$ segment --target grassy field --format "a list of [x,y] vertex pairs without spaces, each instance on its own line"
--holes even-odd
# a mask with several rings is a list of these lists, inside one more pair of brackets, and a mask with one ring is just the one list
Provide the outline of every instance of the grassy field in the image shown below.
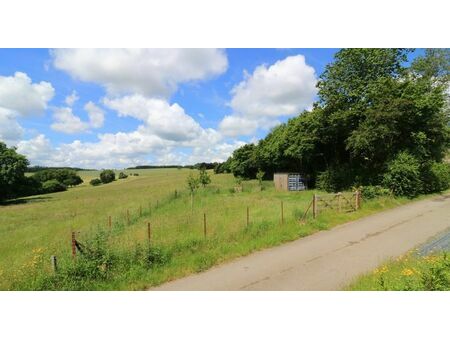
[[[263,248],[272,246],[304,236],[391,207],[406,203],[407,199],[381,198],[365,202],[359,211],[351,213],[324,212],[315,220],[310,219],[303,225],[297,221],[309,204],[314,191],[296,192],[278,192],[273,189],[272,182],[264,182],[265,189],[261,192],[256,181],[245,181],[243,193],[234,193],[234,178],[229,174],[217,175],[211,174],[212,182],[206,189],[200,188],[195,197],[192,212],[190,197],[186,190],[186,178],[192,171],[188,169],[152,169],[126,171],[140,175],[97,187],[90,187],[86,182],[98,176],[98,172],[79,172],[86,183],[69,191],[21,199],[0,207],[0,289],[86,289],[90,290],[125,289],[141,289],[208,268],[213,265]],[[74,262],[71,258],[70,236],[72,230],[77,231],[78,239],[90,249],[89,253],[81,256]],[[57,255],[60,269],[56,275],[51,273],[49,255]],[[149,246],[147,236],[147,222],[151,222],[152,240]],[[281,225],[281,200],[284,208],[284,221]],[[206,215],[206,238],[204,238],[204,215]],[[112,228],[108,228],[108,216],[112,217]],[[249,226],[247,226],[247,206],[249,210]],[[127,209],[131,215],[128,223]]]
[[420,257],[410,252],[409,254],[387,262],[370,273],[360,277],[346,289],[351,290],[384,291],[445,291],[450,290],[450,253],[443,253]]

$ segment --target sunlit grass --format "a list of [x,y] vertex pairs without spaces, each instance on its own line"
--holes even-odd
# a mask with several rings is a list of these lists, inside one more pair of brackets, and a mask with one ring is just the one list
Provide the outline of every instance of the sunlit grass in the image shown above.
[[[234,193],[234,179],[230,174],[212,175],[212,185],[195,193],[193,210],[191,212],[190,197],[185,188],[186,178],[191,171],[187,169],[130,170],[140,175],[93,188],[87,184],[63,192],[24,199],[26,203],[0,206],[0,288],[33,289],[43,287],[36,283],[36,275],[50,275],[50,255],[57,255],[61,266],[71,266],[70,249],[70,234],[73,229],[82,243],[88,241],[96,234],[104,231],[107,235],[106,245],[115,262],[111,268],[106,279],[88,278],[84,281],[65,280],[50,288],[85,289],[140,289],[205,269],[215,264],[288,241],[407,202],[407,199],[394,199],[385,197],[363,203],[363,208],[354,213],[339,213],[324,210],[314,221],[310,215],[305,223],[300,224],[298,220],[308,206],[315,191],[293,192],[278,192],[273,189],[272,182],[264,182],[265,189],[261,192],[256,181],[245,181],[243,193]],[[140,256],[139,248],[148,246],[147,222],[151,224],[151,245],[168,252],[172,258],[161,266],[144,266],[134,263],[132,256]],[[80,172],[86,182],[97,176],[99,172]],[[281,222],[281,202],[283,202],[284,222]],[[204,215],[206,215],[206,238],[204,238]],[[108,215],[112,220],[112,228],[108,227]],[[247,207],[249,211],[249,223],[247,227]],[[128,225],[127,209],[130,215],[130,220]],[[40,259],[35,258],[38,249]]]

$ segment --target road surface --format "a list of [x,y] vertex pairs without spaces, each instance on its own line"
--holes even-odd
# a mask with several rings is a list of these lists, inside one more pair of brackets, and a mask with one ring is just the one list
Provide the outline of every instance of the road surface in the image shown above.
[[212,268],[207,271],[169,282],[151,290],[340,290],[361,274],[371,271],[387,259],[401,255],[427,241],[440,233],[450,231],[450,194],[429,199],[412,203],[393,209],[372,215],[359,220],[344,224],[327,231],[322,231],[286,244],[254,253],[247,256]]

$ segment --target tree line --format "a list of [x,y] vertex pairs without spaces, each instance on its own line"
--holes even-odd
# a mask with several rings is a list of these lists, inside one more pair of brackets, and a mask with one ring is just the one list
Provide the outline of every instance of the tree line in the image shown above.
[[418,194],[444,190],[449,187],[450,177],[449,165],[443,162],[450,145],[449,109],[450,51],[445,49],[429,49],[411,61],[407,60],[413,50],[409,49],[343,49],[335,54],[333,62],[327,65],[318,82],[318,100],[311,109],[303,111],[299,115],[272,129],[270,133],[256,144],[247,144],[235,150],[229,159],[215,167],[215,173],[231,172],[236,176],[251,179],[255,178],[258,170],[263,170],[270,179],[275,171],[300,172],[310,181],[310,185],[329,191],[341,191],[356,186],[384,186],[398,195],[414,196]]
[[17,153],[15,148],[8,148],[5,143],[0,142],[0,202],[9,199],[21,197],[67,190],[68,187],[81,184],[83,181],[73,169],[46,169],[40,170],[29,176],[25,175],[29,163],[25,156]]

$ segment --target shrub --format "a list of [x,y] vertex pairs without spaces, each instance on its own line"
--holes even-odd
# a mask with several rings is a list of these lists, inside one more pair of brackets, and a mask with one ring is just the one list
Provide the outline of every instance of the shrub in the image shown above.
[[387,188],[391,189],[394,194],[398,196],[406,196],[411,198],[417,196],[422,190],[422,183],[420,177],[420,165],[417,159],[407,152],[401,152],[390,162],[389,162],[387,171],[383,177],[383,185]]
[[103,183],[102,182],[99,178],[94,178],[96,179],[92,179],[89,183],[91,183],[89,184],[93,186],[97,186]]
[[333,167],[321,172],[317,175],[316,182],[316,188],[322,190],[329,192],[337,192],[345,190],[349,188],[352,184],[354,180],[353,173],[351,169],[346,166],[342,166],[338,168]]
[[263,180],[265,173],[265,172],[260,169],[259,169],[257,173],[256,174],[256,178],[258,181],[259,186],[261,189],[262,191],[263,185]]
[[102,183],[106,184],[111,182],[115,180],[115,174],[113,170],[103,170],[100,174],[100,179]]
[[199,178],[200,184],[204,187],[210,183],[211,183],[211,179],[207,172],[205,168],[201,168],[203,169],[200,169]]
[[128,175],[124,174],[126,173],[120,172],[118,178],[120,179],[124,179],[128,177]]
[[423,184],[423,192],[428,193],[438,192],[446,190],[450,187],[450,165],[447,163],[441,163],[433,162],[425,166],[424,167],[422,176]]
[[377,197],[390,195],[390,190],[378,185],[374,186],[364,186],[360,187],[362,194],[363,198],[366,199],[370,199],[377,198]]
[[36,172],[32,177],[36,180],[43,183],[43,182],[52,180],[56,180],[63,184],[67,186],[75,186],[84,182],[79,175],[77,175],[76,171],[68,169],[47,169],[40,171]]
[[67,190],[67,186],[60,182],[55,179],[44,182],[42,185],[42,188],[44,193],[50,193],[63,191]]

